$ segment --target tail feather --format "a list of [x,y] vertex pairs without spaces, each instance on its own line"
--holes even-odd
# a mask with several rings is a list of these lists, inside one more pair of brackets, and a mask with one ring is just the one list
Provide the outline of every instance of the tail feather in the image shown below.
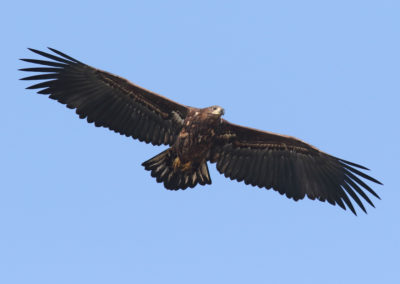
[[172,190],[185,189],[189,187],[192,188],[198,184],[202,185],[211,184],[211,179],[209,173],[208,167],[205,161],[196,168],[185,169],[181,169],[174,166],[174,161],[177,157],[176,153],[170,148],[152,158],[142,163],[146,170],[151,171],[151,176],[156,178],[157,182],[161,183],[163,181],[165,188]]

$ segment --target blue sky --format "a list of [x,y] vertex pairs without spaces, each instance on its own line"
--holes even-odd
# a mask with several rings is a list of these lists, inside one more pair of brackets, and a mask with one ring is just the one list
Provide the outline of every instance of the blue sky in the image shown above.
[[[128,1],[58,2],[50,1],[23,1],[3,4],[0,21],[2,32],[1,59],[2,97],[0,153],[0,283],[333,283],[396,283],[400,281],[399,262],[400,247],[398,162],[400,158],[399,142],[400,10],[399,1],[376,1]],[[28,66],[16,59],[33,56],[26,47],[43,49],[48,46],[56,48],[88,64],[125,77],[139,85],[187,105],[201,107],[217,104],[225,108],[227,121],[298,137],[329,153],[371,168],[371,175],[382,181],[385,186],[374,186],[383,200],[374,200],[377,209],[368,207],[368,216],[360,212],[358,217],[329,204],[306,200],[294,202],[274,192],[251,187],[226,179],[211,165],[212,185],[179,192],[166,191],[139,164],[165,149],[144,144],[87,123],[60,104],[25,89],[27,83],[16,80],[24,75],[16,69]]]

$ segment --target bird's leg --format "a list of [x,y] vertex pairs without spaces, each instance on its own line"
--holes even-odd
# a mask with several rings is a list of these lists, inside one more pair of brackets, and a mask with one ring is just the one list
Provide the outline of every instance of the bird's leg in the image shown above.
[[186,171],[190,170],[192,166],[192,162],[191,161],[185,162],[187,163],[182,163],[182,162],[179,157],[176,157],[173,162],[173,168],[175,172],[178,171]]

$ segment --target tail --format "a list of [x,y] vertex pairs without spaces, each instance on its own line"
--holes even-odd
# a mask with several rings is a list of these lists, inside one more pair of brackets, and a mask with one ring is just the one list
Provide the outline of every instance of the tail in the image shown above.
[[156,178],[157,182],[164,183],[165,188],[172,190],[185,189],[189,187],[192,188],[198,184],[202,185],[211,184],[211,180],[206,161],[199,165],[194,166],[189,163],[181,164],[179,159],[174,151],[170,148],[148,160],[142,163],[146,170],[151,171],[151,176]]

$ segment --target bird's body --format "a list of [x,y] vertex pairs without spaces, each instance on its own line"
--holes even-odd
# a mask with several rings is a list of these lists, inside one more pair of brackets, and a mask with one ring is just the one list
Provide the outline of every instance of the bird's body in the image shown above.
[[221,123],[221,116],[223,112],[222,108],[216,106],[202,109],[194,109],[190,110],[184,122],[184,124],[173,146],[180,160],[184,163],[190,162],[195,165],[203,162],[207,160],[212,146],[213,141]]
[[92,67],[54,49],[50,49],[55,55],[32,49],[30,50],[52,60],[21,59],[39,66],[20,70],[30,72],[38,72],[40,74],[23,78],[23,80],[46,80],[27,89],[39,89],[38,94],[45,94],[70,108],[75,109],[80,118],[84,118],[98,126],[106,127],[121,134],[155,145],[169,145],[168,149],[142,164],[158,182],[162,182],[167,189],[177,190],[211,183],[207,162],[215,163],[219,172],[227,177],[256,186],[275,190],[295,200],[303,199],[305,196],[338,205],[344,209],[349,208],[355,215],[355,210],[350,198],[365,212],[365,208],[360,197],[374,206],[365,191],[379,198],[373,189],[364,182],[361,178],[380,184],[380,182],[361,171],[367,168],[332,156],[296,138],[258,130],[233,124],[221,118],[225,111],[220,107],[216,106],[200,109],[179,104],[136,85],[120,77]]
[[207,163],[210,159],[210,154],[214,144],[214,140],[222,122],[221,117],[224,111],[221,107],[215,106],[201,109],[191,108],[183,122],[183,126],[178,134],[175,142],[171,148],[152,159],[143,163],[146,169],[152,171],[152,176],[157,178],[158,181],[162,181],[167,189],[184,189],[188,187],[194,187],[198,183],[203,184],[211,184],[211,180],[208,170]]

